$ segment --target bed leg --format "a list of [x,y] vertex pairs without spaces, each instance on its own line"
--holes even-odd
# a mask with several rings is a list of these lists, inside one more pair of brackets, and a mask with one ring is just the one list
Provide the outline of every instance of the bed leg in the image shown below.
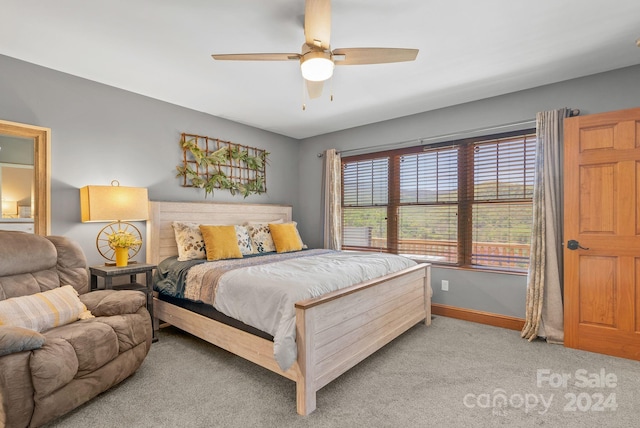
[[305,385],[305,380],[304,378],[296,382],[297,408],[297,413],[304,416],[308,415],[316,409],[316,392],[309,388],[309,385]]
[[315,359],[313,342],[315,335],[315,308],[311,308],[306,310],[296,306],[296,339],[298,358],[298,372],[296,378],[296,391],[297,413],[301,415],[307,415],[314,411],[316,407],[315,368]]
[[426,273],[425,271],[424,285],[425,307],[426,316],[425,319],[425,325],[430,326],[432,321],[431,318],[432,313],[431,308],[431,300],[433,292],[431,285],[431,266],[429,265],[425,267]]

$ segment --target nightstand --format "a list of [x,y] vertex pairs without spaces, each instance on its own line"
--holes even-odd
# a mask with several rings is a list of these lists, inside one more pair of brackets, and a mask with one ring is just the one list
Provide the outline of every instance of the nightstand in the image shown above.
[[[118,290],[137,290],[145,292],[146,296],[146,307],[150,314],[153,326],[153,297],[152,280],[153,270],[157,267],[156,265],[141,263],[137,263],[122,267],[100,265],[89,267],[91,279],[90,282],[90,292],[98,289],[98,277],[104,278],[104,288]],[[129,283],[116,285],[113,285],[112,278],[125,275],[129,276]],[[143,274],[144,273],[146,277],[146,284],[141,284],[136,282],[137,274]],[[153,331],[153,342],[157,341],[155,329],[152,327]]]

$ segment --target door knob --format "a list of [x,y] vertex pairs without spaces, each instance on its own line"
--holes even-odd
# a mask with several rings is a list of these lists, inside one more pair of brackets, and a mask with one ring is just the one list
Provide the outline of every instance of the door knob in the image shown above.
[[567,244],[567,248],[570,250],[576,250],[578,249],[589,250],[589,248],[582,247],[577,240],[569,240]]

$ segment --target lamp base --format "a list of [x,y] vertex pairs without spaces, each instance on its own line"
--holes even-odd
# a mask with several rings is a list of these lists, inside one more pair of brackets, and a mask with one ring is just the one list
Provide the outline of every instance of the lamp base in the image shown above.
[[[142,243],[142,237],[138,228],[130,223],[117,221],[112,223],[111,223],[101,229],[96,238],[96,244],[99,254],[109,261],[104,265],[115,265],[115,251],[109,243],[109,235],[110,235],[119,231],[130,233],[136,237]],[[142,244],[130,246],[129,249],[129,260],[139,253]]]

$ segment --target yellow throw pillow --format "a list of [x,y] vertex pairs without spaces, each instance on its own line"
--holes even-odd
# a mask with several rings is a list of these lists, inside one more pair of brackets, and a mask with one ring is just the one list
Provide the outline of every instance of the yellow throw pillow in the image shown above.
[[82,319],[94,317],[80,300],[77,292],[70,284],[47,291],[8,299],[0,301],[0,325],[20,327],[41,332]]
[[234,225],[226,226],[218,226],[200,225],[200,230],[204,240],[207,258],[208,261],[239,258],[243,257],[239,247]]
[[295,223],[281,223],[283,224],[270,223],[269,227],[277,253],[281,253],[285,252],[298,251],[302,249],[303,245],[296,227]]

